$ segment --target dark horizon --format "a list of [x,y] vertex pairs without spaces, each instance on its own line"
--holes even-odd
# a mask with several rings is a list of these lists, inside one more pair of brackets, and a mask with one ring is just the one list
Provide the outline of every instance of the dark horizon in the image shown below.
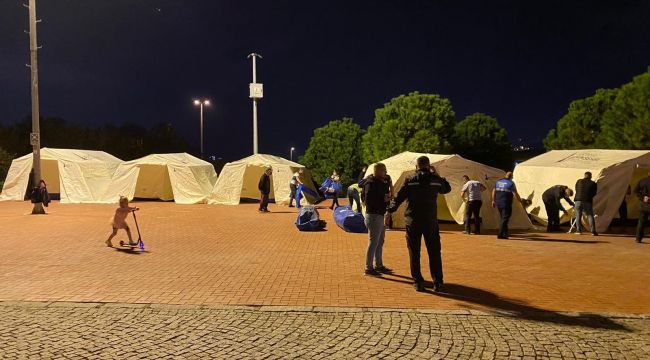
[[[538,146],[572,101],[592,94],[599,88],[619,87],[650,66],[650,3],[641,1],[520,3],[515,1],[479,2],[414,1],[410,2],[386,1],[329,2],[325,5],[296,4],[286,1],[267,2],[142,0],[136,3],[124,0],[108,2],[64,0],[38,3],[39,43],[44,46],[39,52],[41,116],[58,117],[90,126],[131,123],[149,127],[159,122],[171,122],[194,148],[198,148],[199,115],[191,100],[196,97],[208,97],[215,105],[205,113],[205,154],[232,160],[252,154],[252,105],[247,93],[251,75],[250,51],[264,55],[258,63],[258,81],[264,83],[264,98],[259,105],[260,152],[288,157],[292,145],[302,155],[315,128],[337,118],[351,117],[365,129],[373,120],[374,110],[396,96],[414,91],[433,93],[449,98],[459,120],[476,111],[495,116],[507,131],[511,142]],[[0,124],[8,125],[30,115],[29,63],[27,11],[19,1],[2,0],[0,8],[0,80]]]

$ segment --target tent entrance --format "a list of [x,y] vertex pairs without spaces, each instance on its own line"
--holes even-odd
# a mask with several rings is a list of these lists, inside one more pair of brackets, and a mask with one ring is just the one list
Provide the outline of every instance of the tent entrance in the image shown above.
[[139,166],[139,171],[134,196],[135,198],[154,199],[160,199],[166,201],[170,201],[174,199],[169,173],[168,169],[166,165],[150,165],[146,164]]
[[[640,202],[634,193],[633,194],[634,189],[641,179],[645,178],[648,174],[650,172],[650,168],[635,167],[629,185],[631,189],[632,193],[628,196],[626,196],[626,200],[628,219],[638,219],[640,206]],[[620,212],[618,212],[616,218],[620,218]]]
[[[265,168],[261,166],[247,166],[244,172],[242,183],[242,186],[240,198],[242,202],[246,202],[259,201],[260,195],[258,187],[260,179],[265,170]],[[270,199],[274,199],[275,195],[274,190],[274,180],[272,175],[271,178],[271,185],[270,183],[271,190],[270,195]]]

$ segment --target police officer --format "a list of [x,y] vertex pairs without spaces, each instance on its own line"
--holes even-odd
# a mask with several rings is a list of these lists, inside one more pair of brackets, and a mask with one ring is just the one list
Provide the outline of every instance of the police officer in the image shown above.
[[[561,210],[564,214],[568,214],[559,200],[563,199],[569,203],[573,207],[575,203],[568,197],[573,196],[573,191],[566,186],[562,185],[555,185],[545,191],[542,195],[542,199],[544,203],[547,214],[548,221],[547,222],[547,232],[551,232],[560,231],[560,220],[559,213]],[[581,222],[581,219],[577,220]]]
[[521,199],[517,191],[515,183],[512,180],[513,176],[513,172],[507,172],[505,177],[497,181],[492,192],[492,206],[498,209],[501,221],[500,222],[499,232],[497,236],[498,239],[508,239],[509,235],[508,227],[508,223],[512,213],[512,209],[513,197],[516,197],[520,203]]
[[393,214],[404,201],[408,200],[407,208],[405,212],[406,236],[409,253],[411,274],[414,281],[414,288],[419,292],[424,291],[424,280],[421,273],[420,262],[421,237],[423,236],[429,258],[430,270],[434,283],[433,291],[440,292],[443,284],[443,275],[441,255],[441,248],[439,230],[437,219],[437,194],[446,194],[451,191],[451,187],[447,180],[437,175],[434,168],[430,167],[430,162],[427,156],[421,156],[417,160],[416,174],[407,178],[397,195],[391,202],[387,211]]

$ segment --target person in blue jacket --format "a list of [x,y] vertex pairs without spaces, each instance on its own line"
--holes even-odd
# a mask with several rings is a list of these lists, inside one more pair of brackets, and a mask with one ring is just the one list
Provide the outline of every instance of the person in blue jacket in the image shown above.
[[512,180],[513,176],[513,172],[507,172],[505,177],[497,181],[492,192],[492,206],[498,209],[501,221],[500,222],[499,232],[497,236],[498,239],[508,239],[509,235],[508,226],[509,220],[512,214],[512,209],[513,199],[515,196],[520,203],[521,199],[517,191],[516,185]]

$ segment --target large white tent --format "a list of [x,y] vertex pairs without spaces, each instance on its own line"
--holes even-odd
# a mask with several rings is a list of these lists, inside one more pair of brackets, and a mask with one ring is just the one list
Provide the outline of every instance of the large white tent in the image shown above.
[[[544,191],[555,185],[565,185],[574,190],[576,180],[583,178],[586,171],[592,172],[592,179],[598,183],[598,190],[593,206],[596,217],[596,225],[597,231],[602,232],[606,230],[612,219],[618,217],[618,210],[624,198],[628,185],[635,186],[642,177],[647,176],[650,166],[650,150],[612,150],[586,149],[584,150],[554,150],[538,156],[517,165],[514,172],[514,179],[521,197],[530,199],[532,203],[528,209],[529,213],[540,222],[546,223],[547,215],[541,197]],[[639,203],[635,196],[631,196],[628,202],[628,213],[630,218],[638,217]],[[562,220],[569,221],[566,215]]]
[[[62,149],[42,148],[41,153],[41,178],[47,182],[49,193],[60,194],[61,203],[90,203],[99,202],[102,196],[109,185],[114,172],[123,161],[105,152],[73,149]],[[0,195],[0,200],[24,200],[29,183],[30,173],[33,166],[33,156],[31,153],[13,160]]]
[[[290,196],[290,189],[289,185],[292,175],[300,169],[304,169],[304,173],[301,179],[310,189],[315,190],[310,172],[302,165],[277,156],[262,154],[256,154],[237,161],[227,163],[222,170],[210,197],[209,204],[239,205],[241,199],[258,199],[260,195],[258,185],[260,178],[266,167],[271,166],[273,171],[271,179],[271,190],[270,199],[274,199],[276,204],[288,205]],[[314,200],[309,195],[307,200]]]
[[[381,161],[387,166],[387,171],[394,183],[395,195],[399,191],[407,177],[415,173],[417,157],[427,156],[436,169],[440,176],[445,177],[452,187],[452,191],[448,194],[438,197],[438,220],[456,221],[459,225],[463,223],[466,203],[461,199],[460,194],[463,184],[462,176],[467,175],[474,180],[478,180],[488,188],[482,195],[483,204],[480,214],[483,222],[482,227],[486,229],[496,229],[499,225],[499,215],[497,210],[491,207],[491,192],[497,180],[503,178],[505,171],[466,159],[458,155],[450,155],[404,152]],[[523,207],[516,200],[513,204],[513,213],[508,226],[512,229],[530,229],[532,225]],[[404,228],[404,211],[407,204],[403,204],[393,216],[392,214],[393,227]],[[373,174],[373,164],[368,169],[366,175]]]
[[185,153],[173,153],[171,154],[154,154],[123,163],[118,167],[114,174],[110,185],[106,190],[102,199],[105,202],[114,203],[118,201],[120,196],[124,196],[130,199],[136,198],[159,199],[167,201],[173,200],[180,204],[188,204],[205,203],[217,179],[217,175],[212,164]]

